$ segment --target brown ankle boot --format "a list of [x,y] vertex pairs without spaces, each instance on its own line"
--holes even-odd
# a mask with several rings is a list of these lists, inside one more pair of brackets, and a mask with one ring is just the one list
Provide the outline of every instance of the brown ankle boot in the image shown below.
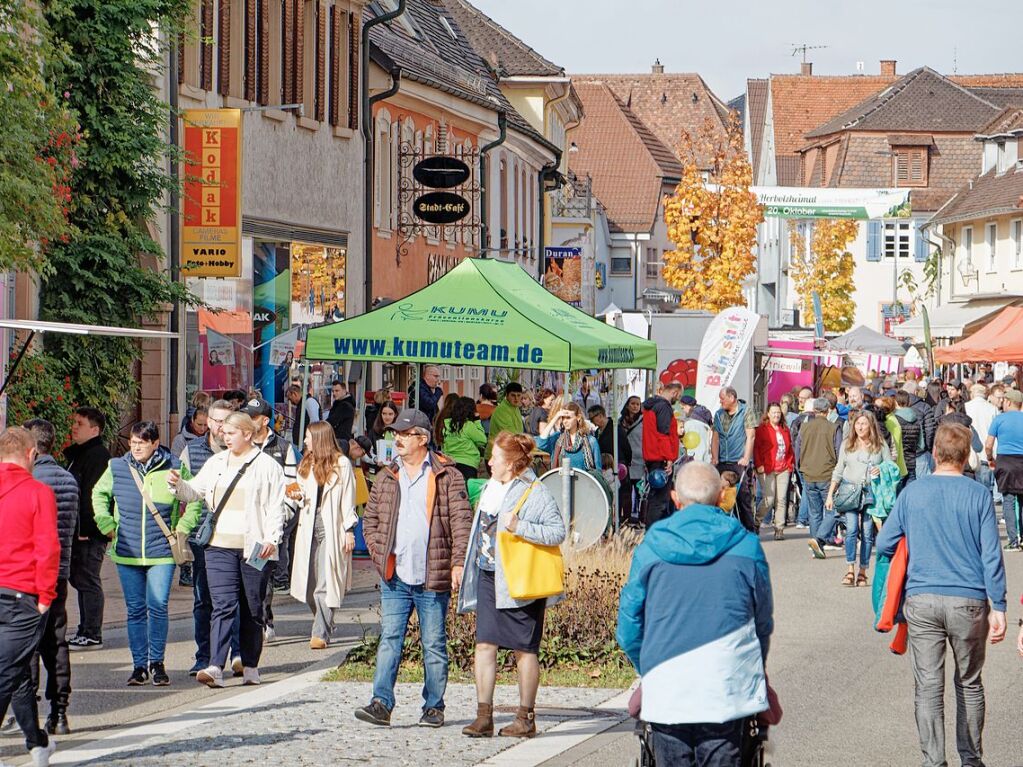
[[535,716],[533,708],[518,706],[515,720],[509,725],[501,729],[498,734],[504,737],[515,737],[530,738],[536,736]]
[[494,733],[493,708],[492,704],[478,703],[478,708],[476,718],[472,723],[463,728],[462,734],[466,736],[475,738],[486,737],[492,737]]

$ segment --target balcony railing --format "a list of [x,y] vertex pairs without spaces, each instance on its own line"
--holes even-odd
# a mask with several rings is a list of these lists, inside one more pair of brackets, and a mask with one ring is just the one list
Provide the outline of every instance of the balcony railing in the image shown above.
[[592,184],[589,176],[580,178],[570,173],[568,182],[551,195],[552,217],[569,218],[589,218],[592,211]]

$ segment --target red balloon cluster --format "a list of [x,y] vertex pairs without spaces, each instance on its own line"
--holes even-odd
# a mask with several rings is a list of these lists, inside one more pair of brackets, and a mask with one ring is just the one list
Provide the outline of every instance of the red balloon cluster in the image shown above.
[[684,389],[689,389],[696,386],[697,378],[698,361],[695,359],[676,359],[669,364],[665,370],[660,373],[659,379],[662,384],[666,384],[671,382],[676,381],[682,384]]

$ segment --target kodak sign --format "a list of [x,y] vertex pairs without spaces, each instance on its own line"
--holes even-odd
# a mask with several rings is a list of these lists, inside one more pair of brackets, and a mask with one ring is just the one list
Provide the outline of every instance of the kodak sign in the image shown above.
[[185,170],[181,243],[181,275],[192,277],[238,277],[241,273],[242,134],[241,111],[237,109],[217,109],[213,110],[188,110],[183,113],[183,140],[185,155]]

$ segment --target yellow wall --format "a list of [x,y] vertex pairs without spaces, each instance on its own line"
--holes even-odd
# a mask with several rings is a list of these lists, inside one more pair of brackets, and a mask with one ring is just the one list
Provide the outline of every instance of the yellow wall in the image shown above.
[[502,89],[503,93],[518,113],[524,117],[533,128],[543,135],[546,135],[544,123],[544,117],[545,95],[543,87],[531,88],[506,88]]

